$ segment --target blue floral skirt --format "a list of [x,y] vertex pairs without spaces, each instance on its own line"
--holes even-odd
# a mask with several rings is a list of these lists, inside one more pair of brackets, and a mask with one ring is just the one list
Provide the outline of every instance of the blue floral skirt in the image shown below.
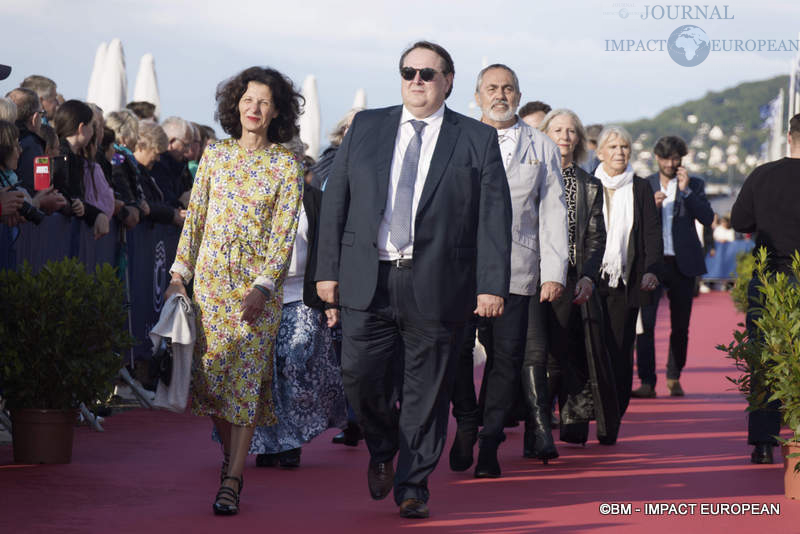
[[346,426],[347,414],[339,361],[332,342],[331,330],[327,327],[324,313],[298,301],[284,305],[275,347],[273,387],[273,399],[277,421],[276,425],[256,427],[249,454],[276,453],[300,447],[327,429]]

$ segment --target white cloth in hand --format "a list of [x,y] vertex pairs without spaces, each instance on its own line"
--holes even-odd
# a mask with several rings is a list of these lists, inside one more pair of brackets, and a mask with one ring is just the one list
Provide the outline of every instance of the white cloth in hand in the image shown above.
[[154,347],[158,347],[162,338],[170,338],[172,345],[172,356],[173,360],[170,384],[168,387],[159,380],[153,405],[157,407],[180,413],[186,409],[191,378],[191,371],[195,338],[195,314],[190,300],[182,295],[176,294],[168,299],[161,311],[159,320],[149,334]]

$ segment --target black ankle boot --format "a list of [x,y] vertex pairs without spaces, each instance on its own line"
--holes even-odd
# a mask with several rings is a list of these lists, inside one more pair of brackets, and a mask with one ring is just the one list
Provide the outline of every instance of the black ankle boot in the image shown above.
[[256,455],[256,467],[274,467],[278,465],[279,457],[279,453],[264,453]]
[[526,430],[524,440],[524,457],[541,459],[546,464],[549,459],[553,459],[559,456],[553,441],[550,425],[551,416],[549,398],[547,390],[547,381],[546,370],[544,366],[524,366],[522,371],[523,389],[529,412],[526,421]]
[[301,448],[300,447],[284,451],[278,454],[278,460],[280,467],[285,468],[296,468],[300,466]]
[[358,424],[348,420],[347,426],[344,430],[332,438],[332,443],[339,444],[343,444],[349,446],[357,446],[359,442],[363,437],[362,433]]
[[481,438],[480,443],[477,463],[474,474],[475,478],[498,478],[502,475],[497,456],[497,451],[501,440],[490,438]]
[[[587,442],[589,433],[589,422],[578,422],[580,423],[564,424],[560,425],[560,440],[569,443],[583,445]],[[599,441],[602,442],[600,443],[613,445],[616,440],[615,436],[611,441],[605,438]]]
[[755,464],[772,464],[774,460],[773,461],[773,456],[772,445],[767,443],[759,443],[755,445],[755,446],[753,451],[751,455],[751,462]]
[[469,429],[469,430],[458,428],[449,455],[449,462],[451,470],[459,472],[469,469],[473,462],[473,449],[477,439],[477,429]]

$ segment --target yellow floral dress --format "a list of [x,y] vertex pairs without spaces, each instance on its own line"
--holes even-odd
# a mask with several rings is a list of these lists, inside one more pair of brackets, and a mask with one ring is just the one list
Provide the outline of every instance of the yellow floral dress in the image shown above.
[[[303,174],[299,163],[287,149],[276,144],[267,149],[252,151],[242,148],[235,139],[227,139],[207,147],[197,171],[187,215],[171,271],[180,274],[187,282],[194,276],[194,300],[197,311],[197,336],[191,389],[193,413],[214,416],[234,424],[247,426],[275,424],[275,418],[272,401],[273,349],[281,317],[282,285],[290,263],[302,199]],[[265,310],[253,326],[241,321],[241,305],[244,293],[257,283],[271,290]]]

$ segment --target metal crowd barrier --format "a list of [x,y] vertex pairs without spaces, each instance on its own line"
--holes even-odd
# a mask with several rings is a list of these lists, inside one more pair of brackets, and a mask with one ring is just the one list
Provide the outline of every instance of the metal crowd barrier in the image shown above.
[[36,271],[50,260],[58,260],[67,257],[75,257],[81,260],[89,271],[93,271],[96,264],[108,263],[117,267],[125,283],[130,305],[129,323],[130,330],[136,341],[129,356],[131,360],[150,358],[152,348],[148,335],[149,331],[156,322],[164,302],[163,296],[169,280],[168,270],[174,259],[181,230],[173,225],[153,224],[146,221],[138,225],[132,230],[125,230],[113,219],[110,224],[110,232],[98,240],[94,239],[93,230],[82,221],[56,214],[44,218],[39,226],[27,223],[15,228],[0,225],[0,269],[15,268],[27,260]]
[[714,256],[707,255],[705,260],[707,271],[702,280],[714,282],[718,281],[723,282],[735,280],[737,278],[736,267],[736,260],[738,255],[743,252],[750,252],[754,246],[753,240],[737,240],[730,242],[717,242],[715,245],[716,251]]

